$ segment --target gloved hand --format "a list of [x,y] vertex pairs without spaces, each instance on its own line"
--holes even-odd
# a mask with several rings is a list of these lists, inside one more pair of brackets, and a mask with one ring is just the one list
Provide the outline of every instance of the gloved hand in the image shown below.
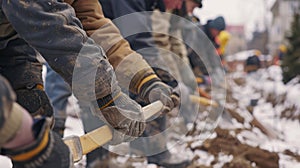
[[180,101],[179,94],[178,94],[175,92],[173,92],[171,87],[160,81],[154,81],[156,82],[152,82],[146,83],[143,85],[140,93],[139,96],[145,103],[151,103],[160,100],[163,104],[164,106],[161,112],[164,114],[169,112],[178,105]]
[[54,168],[52,167],[68,168],[72,167],[73,163],[72,157],[69,149],[58,135],[50,130],[49,123],[44,119],[42,119],[37,121],[34,125],[32,130],[36,140],[32,143],[22,147],[15,149],[2,149],[1,152],[2,155],[5,155],[11,158],[14,168]]
[[166,113],[168,112],[178,105],[179,99],[178,95],[174,94],[173,95],[172,89],[173,85],[175,87],[177,84],[176,80],[170,75],[166,72],[162,70],[161,76],[159,76],[158,72],[160,69],[156,68],[158,69],[152,68],[154,69],[144,69],[135,74],[135,75],[131,80],[129,86],[129,90],[131,95],[134,99],[136,101],[140,103],[145,105],[153,102],[159,100],[164,104],[164,109],[161,113]]
[[[110,145],[114,145],[118,144],[122,142],[128,142],[133,140],[140,136],[143,132],[145,128],[145,122],[141,106],[124,94],[120,93],[113,97],[115,98],[110,98],[106,97],[98,100],[98,104],[100,108],[98,115],[100,118],[113,128],[114,128],[112,142],[111,140]],[[108,102],[106,104],[103,102]],[[109,100],[111,101],[106,101]]]
[[34,117],[40,116],[47,117],[52,117],[53,115],[53,110],[50,102],[44,90],[42,85],[39,84],[34,86],[22,89],[19,89],[15,91],[17,96],[17,102],[23,107]]
[[153,69],[156,74],[150,74],[147,76],[145,76],[141,83],[138,87],[137,92],[138,98],[137,100],[141,99],[141,101],[148,104],[153,102],[159,100],[163,103],[164,106],[162,112],[164,114],[169,112],[179,104],[180,100],[180,99],[179,95],[175,92],[173,92],[173,88],[175,88],[178,84],[175,78],[167,72],[161,69],[157,68],[153,68]]

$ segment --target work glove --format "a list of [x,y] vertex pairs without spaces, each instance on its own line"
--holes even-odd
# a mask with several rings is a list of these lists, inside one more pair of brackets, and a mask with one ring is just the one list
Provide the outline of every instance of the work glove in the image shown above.
[[108,144],[115,145],[124,142],[129,142],[135,139],[140,136],[143,132],[145,128],[145,122],[141,106],[121,92],[115,96],[111,96],[111,95],[97,101],[100,108],[97,115],[113,129],[113,140]]
[[153,82],[145,83],[143,87],[144,87],[141,91],[139,95],[145,103],[149,104],[159,100],[160,101],[161,101],[163,105],[162,114],[165,114],[169,112],[174,108],[177,107],[180,101],[179,94],[173,92],[171,87],[160,81],[157,81]]
[[28,88],[19,89],[15,90],[15,92],[17,96],[17,102],[23,107],[34,117],[42,116],[43,117],[52,117],[53,115],[53,109],[49,100],[48,97],[43,89],[43,85],[39,84],[35,85],[29,86],[26,87]]
[[14,168],[51,168],[55,167],[64,168],[70,168],[73,166],[73,162],[71,154],[69,149],[64,143],[58,134],[55,133],[50,130],[50,124],[45,119],[37,120],[32,128],[33,134],[35,138],[34,142],[26,146],[21,147],[16,149],[1,149],[1,155],[5,155],[11,158]]
[[171,111],[171,110],[179,105],[180,99],[179,94],[173,91],[173,87],[174,89],[177,85],[177,82],[170,74],[163,70],[157,68],[153,68],[156,74],[152,74],[145,77],[143,81],[137,87],[137,96],[136,100],[143,103],[147,104],[152,103],[155,101],[161,101],[163,104],[162,114],[165,114]]

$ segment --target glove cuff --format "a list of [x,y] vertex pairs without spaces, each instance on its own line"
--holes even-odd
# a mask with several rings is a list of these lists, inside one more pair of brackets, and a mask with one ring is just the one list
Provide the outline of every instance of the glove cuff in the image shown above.
[[177,87],[178,86],[178,82],[177,81],[170,73],[165,70],[158,68],[153,68],[154,71],[161,80],[164,83],[172,87],[173,88]]
[[140,94],[144,91],[143,90],[150,86],[156,82],[161,82],[161,81],[157,76],[156,74],[151,74],[153,75],[150,75],[144,78],[137,87],[137,93]]
[[141,89],[141,93],[139,94],[140,98],[143,98],[141,99],[147,102],[145,103],[150,103],[151,101],[149,99],[149,95],[152,90],[157,87],[161,89],[160,91],[166,93],[171,94],[171,88],[167,85],[161,81],[149,81],[149,83],[146,83]]
[[33,164],[37,164],[36,167],[40,164],[45,161],[45,159],[49,157],[49,154],[51,151],[48,152],[47,150],[51,150],[50,136],[49,132],[50,132],[49,124],[47,123],[46,119],[42,119],[42,120],[37,121],[34,125],[32,129],[35,136],[36,140],[35,142],[27,146],[20,148],[16,150],[4,149],[0,152],[3,154],[11,158],[13,162],[18,163],[31,162],[35,160],[36,160],[37,163],[33,163]]
[[138,95],[141,91],[142,86],[143,86],[150,81],[153,82],[153,80],[157,81],[161,81],[160,80],[156,74],[154,73],[152,69],[145,69],[143,70],[138,72],[132,79],[130,83],[129,88],[130,92],[136,95]]

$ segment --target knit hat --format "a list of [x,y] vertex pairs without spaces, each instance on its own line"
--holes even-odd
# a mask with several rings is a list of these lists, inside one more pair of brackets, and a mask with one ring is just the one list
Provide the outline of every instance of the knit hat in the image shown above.
[[210,21],[208,24],[208,25],[210,28],[214,28],[220,31],[225,30],[226,25],[225,22],[224,18],[221,16],[220,16],[216,18],[215,19]]

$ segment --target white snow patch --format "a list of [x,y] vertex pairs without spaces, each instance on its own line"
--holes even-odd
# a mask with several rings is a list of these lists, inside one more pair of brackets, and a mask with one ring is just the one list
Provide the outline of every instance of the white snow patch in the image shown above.
[[283,154],[279,154],[279,164],[281,168],[298,168],[300,167],[300,163],[296,161],[296,160],[289,156]]
[[7,157],[5,156],[0,155],[0,167],[3,168],[11,168],[12,166],[11,160]]
[[287,96],[286,98],[289,103],[296,105],[299,110],[300,108],[300,84],[296,85],[292,87],[289,88],[287,92]]
[[199,160],[198,158],[197,163],[201,165],[210,166],[212,161],[214,161],[215,157],[214,156],[210,154],[205,151],[200,150],[196,150],[194,153],[195,156],[199,156]]
[[226,155],[222,153],[219,153],[218,157],[218,161],[220,161],[212,167],[215,168],[222,168],[224,165],[225,164],[232,161],[233,157],[232,155]]

